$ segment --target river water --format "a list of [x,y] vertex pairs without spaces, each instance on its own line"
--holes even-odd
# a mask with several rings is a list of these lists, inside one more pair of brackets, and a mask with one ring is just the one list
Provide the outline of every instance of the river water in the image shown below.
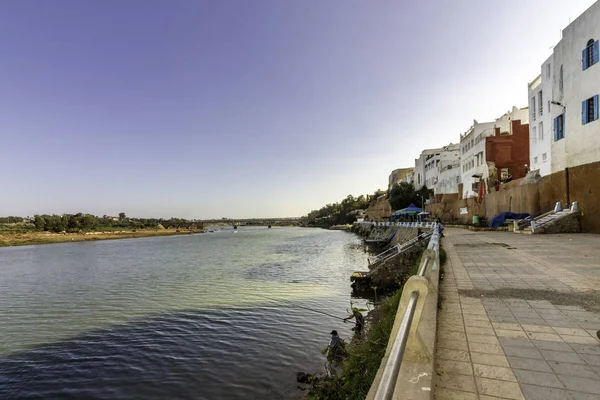
[[[351,301],[349,276],[353,271],[366,269],[367,261],[359,239],[349,233],[316,229],[244,227],[236,234],[229,228],[210,234],[5,248],[0,248],[0,398],[205,399],[267,399],[298,398],[303,395],[295,381],[296,371],[314,372],[323,369],[324,357],[319,351],[327,345],[332,328],[348,339],[352,325],[331,317],[301,308],[306,307],[345,317]],[[354,299],[354,303],[364,307],[364,301]]]

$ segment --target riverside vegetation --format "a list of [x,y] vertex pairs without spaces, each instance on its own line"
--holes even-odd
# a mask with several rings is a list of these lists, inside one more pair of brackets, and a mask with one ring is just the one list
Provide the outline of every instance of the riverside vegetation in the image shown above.
[[44,244],[77,241],[84,241],[170,235],[187,234],[203,228],[202,223],[178,218],[163,219],[159,218],[128,218],[125,213],[120,213],[118,217],[104,216],[100,217],[89,214],[79,213],[75,214],[51,215],[36,215],[32,218],[25,218],[12,216],[0,218],[0,246],[10,246]]

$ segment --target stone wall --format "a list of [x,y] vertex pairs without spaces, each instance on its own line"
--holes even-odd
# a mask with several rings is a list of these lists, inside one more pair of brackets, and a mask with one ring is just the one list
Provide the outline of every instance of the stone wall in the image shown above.
[[375,200],[368,208],[365,212],[364,220],[367,221],[377,221],[377,222],[389,220],[392,210],[390,205],[385,195],[382,195]]
[[[559,201],[564,206],[574,201],[578,202],[581,212],[581,231],[600,234],[600,161],[575,167],[546,176],[538,183],[521,185],[522,180],[517,180],[500,185],[498,192],[492,187],[491,192],[486,194],[483,203],[479,204],[475,198],[459,199],[444,196],[440,202],[425,207],[433,216],[441,218],[445,222],[471,223],[473,215],[485,217],[489,220],[499,213],[506,211],[535,214],[551,208]],[[466,207],[468,214],[460,214],[459,209]]]

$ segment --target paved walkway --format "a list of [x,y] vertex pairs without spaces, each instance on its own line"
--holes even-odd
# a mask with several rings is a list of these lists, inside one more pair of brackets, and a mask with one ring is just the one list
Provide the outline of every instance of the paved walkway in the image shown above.
[[443,300],[438,317],[435,397],[439,400],[461,399],[470,400],[516,399],[539,400],[600,400],[600,343],[595,336],[600,324],[600,235],[575,234],[569,235],[522,235],[506,232],[474,232],[462,229],[447,229],[442,243],[448,255],[444,277],[440,289]]

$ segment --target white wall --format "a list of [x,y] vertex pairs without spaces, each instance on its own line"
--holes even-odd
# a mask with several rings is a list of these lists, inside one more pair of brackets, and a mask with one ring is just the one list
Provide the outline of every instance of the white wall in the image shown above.
[[495,122],[478,123],[476,120],[473,126],[463,135],[461,135],[460,146],[461,155],[460,156],[460,162],[461,181],[463,184],[463,198],[467,198],[478,194],[472,190],[472,184],[478,181],[473,175],[482,175],[485,179],[488,175],[487,165],[485,161],[485,137],[494,135],[493,127]]
[[[564,29],[561,41],[554,47],[553,58],[554,63],[553,72],[552,93],[555,100],[565,106],[552,105],[552,120],[565,111],[565,137],[555,142],[553,131],[551,142],[551,172],[557,172],[569,167],[600,161],[600,120],[582,124],[582,102],[592,96],[600,94],[600,63],[595,64],[586,70],[582,70],[582,52],[585,48],[589,39],[600,40],[600,2],[596,2],[584,13]],[[563,66],[563,91],[559,87],[560,67]]]
[[[530,126],[529,130],[530,142],[530,161],[529,168],[532,170],[539,170],[540,176],[545,176],[551,174],[551,143],[553,135],[553,122],[551,112],[553,106],[548,103],[552,101],[553,56],[551,56],[541,65],[541,73],[532,83],[528,85],[529,119]],[[540,116],[540,92],[541,94],[543,111]]]
[[436,194],[457,193],[458,191],[458,184],[460,181],[460,144],[450,144],[444,147],[439,154],[435,170],[428,171],[428,181],[430,176],[435,195]]

